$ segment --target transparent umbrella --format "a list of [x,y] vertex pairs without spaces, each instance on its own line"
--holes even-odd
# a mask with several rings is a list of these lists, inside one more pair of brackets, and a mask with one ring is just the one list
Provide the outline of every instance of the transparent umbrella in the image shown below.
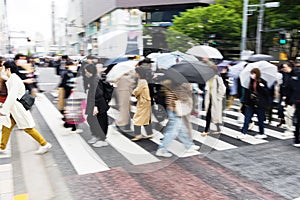
[[239,76],[242,87],[248,88],[249,87],[250,79],[250,73],[253,68],[256,68],[260,69],[261,75],[262,78],[266,81],[269,88],[272,86],[277,79],[277,66],[274,65],[266,61],[258,61],[260,62],[251,63],[246,66],[242,71]]

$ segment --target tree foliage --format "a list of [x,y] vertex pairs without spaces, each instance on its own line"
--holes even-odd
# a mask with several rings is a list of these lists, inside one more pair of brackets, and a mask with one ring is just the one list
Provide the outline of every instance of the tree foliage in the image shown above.
[[240,14],[235,12],[233,9],[227,8],[222,5],[211,5],[207,7],[199,7],[192,9],[187,10],[187,12],[183,12],[180,16],[175,17],[173,22],[174,26],[170,27],[170,30],[177,31],[186,35],[187,36],[192,38],[198,42],[201,43],[207,42],[212,39],[233,40],[240,40],[241,30],[241,24],[242,22]]

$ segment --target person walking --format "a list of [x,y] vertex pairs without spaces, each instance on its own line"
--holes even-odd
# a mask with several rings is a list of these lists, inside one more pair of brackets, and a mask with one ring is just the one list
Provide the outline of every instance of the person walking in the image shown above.
[[6,61],[3,65],[5,70],[5,73],[8,78],[6,82],[7,90],[7,97],[0,110],[0,116],[4,118],[0,148],[0,150],[5,151],[11,132],[16,124],[20,130],[22,129],[28,134],[36,141],[40,144],[39,148],[36,152],[36,154],[43,154],[47,152],[51,149],[52,145],[44,139],[44,138],[34,127],[35,123],[31,114],[30,111],[26,110],[23,106],[17,99],[20,99],[25,93],[25,88],[24,84],[21,79],[16,73],[18,72],[18,67],[14,62],[10,61]]
[[287,124],[286,125],[286,129],[289,131],[293,131],[292,127],[293,123],[293,117],[295,109],[294,104],[294,102],[292,98],[292,93],[293,89],[291,84],[292,82],[292,77],[295,76],[296,69],[295,68],[294,64],[290,62],[288,62],[283,64],[283,82],[281,90],[282,100],[284,103],[282,104],[285,104],[285,111],[283,111],[284,115],[284,119],[281,121],[282,123],[277,125]]
[[86,109],[87,119],[92,134],[92,138],[87,142],[94,147],[103,147],[109,144],[105,141],[108,129],[108,118],[107,111],[109,110],[109,106],[107,102],[104,97],[102,81],[100,80],[96,66],[93,64],[88,64],[85,68],[85,72],[88,79],[88,86],[87,105]]
[[131,102],[130,98],[134,87],[134,78],[135,74],[134,70],[133,70],[126,73],[119,78],[115,83],[116,83],[115,92],[116,90],[116,100],[118,108],[118,109],[120,113],[116,119],[115,122],[117,130],[122,133],[128,134],[133,132],[131,128],[131,124],[130,109]]
[[178,138],[184,145],[186,152],[191,152],[196,151],[200,149],[200,147],[194,144],[192,140],[188,134],[188,128],[184,122],[183,118],[176,113],[176,101],[181,100],[179,101],[184,102],[192,108],[192,101],[191,94],[186,93],[192,91],[187,89],[190,88],[190,84],[178,84],[171,80],[166,80],[164,83],[166,95],[167,113],[168,113],[169,121],[164,134],[164,137],[156,152],[156,156],[169,157],[173,155],[166,149],[172,141],[178,137]]
[[237,136],[237,139],[244,139],[246,136],[248,129],[249,124],[254,113],[256,113],[257,114],[259,130],[259,134],[255,134],[255,138],[260,139],[264,139],[268,137],[264,133],[265,107],[266,109],[268,102],[269,104],[269,96],[270,96],[268,87],[267,86],[267,82],[263,79],[261,77],[261,73],[259,69],[257,68],[253,68],[250,73],[250,79],[249,88],[247,89],[245,88],[244,104],[245,106],[245,117],[243,126],[241,132],[241,134]]
[[[138,82],[137,87],[133,90],[132,94],[137,98],[137,110],[134,115],[133,117],[134,131],[135,137],[131,139],[133,140],[131,141],[137,141],[146,138],[148,139],[153,137],[152,127],[151,122],[151,100],[150,93],[147,80],[146,81],[147,75],[147,70],[142,67],[138,67],[135,69],[138,80]],[[144,126],[145,130],[146,130],[147,136],[143,136],[141,133],[141,127]]]
[[296,147],[300,147],[300,70],[298,69],[293,71],[292,77],[290,80],[290,85],[291,91],[290,89],[291,98],[291,102],[292,100],[294,107],[295,105],[295,111],[294,116],[296,119],[294,135],[295,137],[294,144],[292,144]]
[[[210,126],[212,121],[216,126],[217,130],[213,132],[211,132],[218,135],[221,131],[220,127],[222,122],[222,117],[223,105],[223,98],[225,98],[226,88],[223,81],[222,77],[217,74],[211,78],[206,84],[205,101],[206,121],[204,132],[202,132],[201,136],[205,136],[209,134]],[[216,72],[217,68],[212,65]]]

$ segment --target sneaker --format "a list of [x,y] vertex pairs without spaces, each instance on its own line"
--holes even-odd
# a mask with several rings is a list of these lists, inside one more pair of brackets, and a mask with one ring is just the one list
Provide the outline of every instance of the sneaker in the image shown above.
[[145,139],[152,139],[154,135],[155,134],[152,134],[148,135],[142,137]]
[[257,139],[264,139],[268,137],[267,135],[263,134],[256,134],[254,137]]
[[6,152],[6,150],[4,149],[0,149],[0,154],[5,154]]
[[87,141],[89,144],[93,144],[97,142],[99,139],[97,137],[93,136],[92,137],[91,139]]
[[296,143],[292,145],[295,147],[300,147],[300,143]]
[[155,155],[157,156],[166,157],[172,157],[172,154],[166,151],[165,149],[161,148],[157,150]]
[[39,148],[35,153],[40,155],[43,154],[47,153],[52,147],[52,146],[53,145],[48,142],[46,145],[42,146],[39,147]]
[[203,132],[202,131],[201,136],[203,136],[203,137],[208,135],[210,133],[208,132]]
[[83,130],[81,129],[77,129],[73,131],[71,129],[71,133],[75,133],[73,134],[77,133],[78,134],[83,132]]
[[98,141],[93,144],[92,145],[92,146],[97,148],[101,147],[108,146],[108,143],[104,141],[98,140],[100,141]]
[[253,122],[249,124],[248,130],[252,130],[254,127],[255,123]]
[[132,141],[138,141],[144,138],[142,135],[139,135],[135,136],[135,137],[130,140]]
[[193,145],[188,149],[185,151],[188,152],[188,153],[198,151],[200,148],[201,147],[197,145]]
[[246,134],[240,133],[239,136],[238,134],[236,138],[241,140],[246,138]]

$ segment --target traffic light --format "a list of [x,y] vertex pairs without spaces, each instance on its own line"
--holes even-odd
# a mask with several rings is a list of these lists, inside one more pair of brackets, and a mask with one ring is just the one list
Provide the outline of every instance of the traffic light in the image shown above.
[[286,36],[286,34],[284,33],[280,33],[279,38],[279,44],[283,45],[287,43]]

